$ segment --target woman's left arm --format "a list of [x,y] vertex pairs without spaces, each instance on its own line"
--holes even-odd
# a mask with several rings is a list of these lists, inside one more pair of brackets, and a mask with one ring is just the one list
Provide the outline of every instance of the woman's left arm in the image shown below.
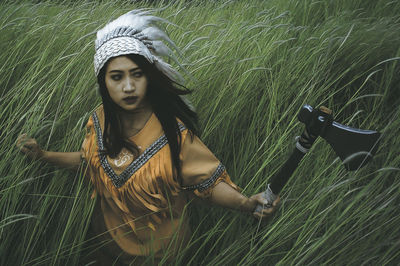
[[262,193],[255,194],[249,198],[245,196],[233,188],[225,182],[220,182],[213,188],[212,193],[210,199],[211,202],[221,206],[233,209],[251,213],[257,218],[267,218],[271,216],[276,210],[280,202],[279,196],[273,203],[271,208],[263,208],[262,213],[254,211],[257,205],[264,205],[268,204],[267,200],[263,198]]
[[197,136],[192,137],[186,136],[181,151],[182,173],[182,184],[185,190],[193,191],[199,197],[208,199],[212,203],[225,207],[253,214],[257,218],[267,218],[275,211],[280,201],[279,196],[273,203],[271,208],[263,208],[262,212],[254,212],[257,205],[265,205],[269,202],[262,196],[263,192],[254,195],[249,198],[240,193],[240,188],[232,182],[223,165]]

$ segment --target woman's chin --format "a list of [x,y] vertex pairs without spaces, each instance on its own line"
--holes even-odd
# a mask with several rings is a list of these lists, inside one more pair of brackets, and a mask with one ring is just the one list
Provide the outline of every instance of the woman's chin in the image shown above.
[[148,109],[147,106],[144,106],[136,104],[127,104],[120,106],[123,112],[130,113],[136,113],[146,111]]

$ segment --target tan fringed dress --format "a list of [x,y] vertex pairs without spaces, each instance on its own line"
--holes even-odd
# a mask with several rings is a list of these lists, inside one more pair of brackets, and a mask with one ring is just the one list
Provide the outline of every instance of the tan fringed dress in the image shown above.
[[156,257],[161,257],[167,252],[172,256],[182,245],[184,246],[190,234],[185,211],[185,207],[189,190],[199,197],[206,198],[210,196],[215,185],[222,181],[227,183],[235,189],[240,190],[230,179],[224,167],[208,148],[204,145],[198,137],[191,137],[182,122],[178,121],[182,136],[181,155],[183,184],[192,184],[184,188],[173,174],[169,146],[161,125],[154,112],[141,130],[130,139],[140,148],[140,155],[135,158],[128,150],[123,149],[117,158],[111,158],[98,151],[104,150],[102,138],[104,123],[104,113],[101,105],[90,118],[87,124],[87,132],[82,147],[84,158],[87,162],[90,179],[94,186],[93,199],[99,197],[98,212],[102,212],[92,222],[95,232],[107,231],[106,236],[115,241],[123,252],[135,256],[146,256],[152,254]]

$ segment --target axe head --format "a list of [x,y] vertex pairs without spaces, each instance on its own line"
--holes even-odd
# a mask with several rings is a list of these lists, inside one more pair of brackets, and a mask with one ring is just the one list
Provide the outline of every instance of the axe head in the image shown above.
[[306,126],[312,124],[314,126],[320,122],[322,130],[318,134],[327,141],[342,161],[346,169],[351,171],[356,170],[362,167],[372,159],[378,149],[380,137],[380,133],[376,131],[358,129],[343,125],[334,121],[330,114],[323,115],[319,110],[316,116],[316,110],[314,110],[310,105],[305,105],[301,110],[298,117],[300,121],[306,124]]
[[342,125],[333,121],[332,125],[327,128],[323,137],[331,146],[342,161],[346,169],[351,171],[356,170],[364,166],[367,162],[373,158],[378,148],[380,133],[376,131],[357,129]]

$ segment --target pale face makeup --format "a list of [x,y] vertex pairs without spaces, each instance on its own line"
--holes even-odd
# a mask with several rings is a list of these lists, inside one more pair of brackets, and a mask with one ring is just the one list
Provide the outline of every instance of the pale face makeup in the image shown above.
[[106,69],[105,81],[107,89],[112,100],[124,110],[129,112],[138,111],[148,105],[148,104],[145,98],[148,83],[147,78],[137,64],[125,56],[120,56],[111,59]]

